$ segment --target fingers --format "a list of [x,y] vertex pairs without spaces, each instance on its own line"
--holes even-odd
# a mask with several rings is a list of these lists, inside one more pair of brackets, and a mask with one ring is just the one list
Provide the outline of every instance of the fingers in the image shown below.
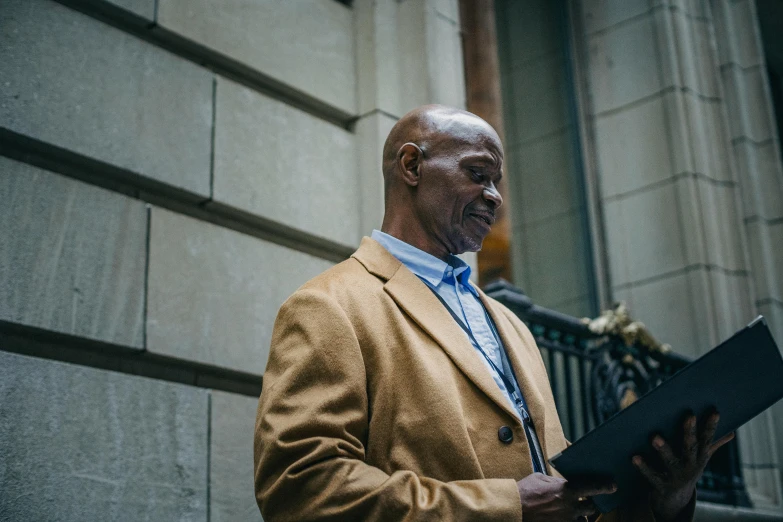
[[699,435],[699,441],[700,451],[706,453],[715,434],[720,418],[719,414],[714,411],[707,415],[704,423]]
[[690,414],[685,421],[683,427],[684,434],[683,443],[683,457],[692,461],[695,461],[698,457],[698,453],[699,449],[697,435],[697,420],[695,415]]
[[597,512],[597,508],[590,498],[586,498],[578,501],[574,508],[576,517],[587,517],[591,516]]
[[731,432],[724,436],[714,443],[708,448],[707,453],[708,457],[710,457],[721,447],[735,438],[735,432]]
[[641,456],[637,455],[632,458],[633,464],[655,489],[661,491],[665,489],[665,482],[662,475],[650,468]]
[[600,482],[589,484],[577,484],[575,485],[569,481],[569,488],[577,498],[585,498],[605,494],[611,494],[617,491],[617,485],[611,482],[602,481]]
[[671,470],[675,469],[680,465],[680,461],[674,454],[672,449],[661,436],[654,436],[652,443],[654,447],[658,452],[667,468]]

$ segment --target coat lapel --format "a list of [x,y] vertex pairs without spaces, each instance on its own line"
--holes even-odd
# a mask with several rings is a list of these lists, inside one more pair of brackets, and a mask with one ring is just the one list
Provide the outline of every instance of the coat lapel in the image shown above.
[[352,256],[362,263],[369,272],[387,281],[384,289],[403,311],[439,344],[460,370],[469,379],[485,394],[502,409],[515,419],[517,418],[510,404],[495,382],[468,338],[443,305],[426,285],[379,244],[373,240],[365,237],[356,253]]
[[533,369],[539,367],[539,361],[534,359],[528,350],[512,349],[519,340],[519,336],[515,334],[513,326],[495,302],[489,299],[481,290],[477,289],[481,300],[488,311],[496,326],[526,402],[545,456],[550,454],[547,450],[546,424],[548,412],[540,388],[535,384],[542,379]]

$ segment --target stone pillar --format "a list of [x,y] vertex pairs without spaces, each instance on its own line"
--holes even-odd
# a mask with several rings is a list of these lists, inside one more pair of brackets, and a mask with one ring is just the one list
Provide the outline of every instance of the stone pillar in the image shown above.
[[[780,156],[779,139],[777,132],[754,0],[729,1],[725,0],[710,0],[710,7],[714,19],[718,64],[728,112],[728,127],[731,140],[730,152],[736,165],[739,188],[742,195],[742,216],[745,234],[748,238],[748,253],[755,293],[756,312],[765,315],[778,343],[783,343],[783,205],[783,169]],[[776,424],[774,433],[764,432],[758,443],[768,446],[776,445],[778,455],[783,454],[783,407],[779,403],[772,411],[772,418]],[[767,478],[761,470],[747,470],[748,481],[765,487]],[[766,461],[768,451],[749,447],[757,462]]]
[[[503,112],[500,83],[500,72],[494,0],[460,0],[460,13],[462,24],[467,109],[483,118],[495,128],[504,143]],[[480,267],[479,281],[483,284],[500,277],[513,282],[510,249],[510,202],[507,177],[508,173],[504,168],[504,180],[498,187],[503,203],[497,214],[497,220],[491,232],[486,238],[482,249],[478,256]]]
[[[699,356],[749,322],[757,313],[747,230],[743,220],[747,203],[734,155],[731,114],[735,110],[731,93],[726,92],[715,46],[716,16],[712,8],[717,2],[665,0],[627,2],[623,0],[583,0],[582,5],[591,105],[589,114],[594,130],[600,200],[603,210],[612,289],[616,299],[628,301],[634,316],[644,320],[655,334],[685,355]],[[781,509],[777,451],[771,446],[771,417],[765,413],[740,432],[743,462],[751,494],[757,505]],[[752,100],[754,110],[767,111]],[[724,3],[734,6],[748,1]]]
[[[357,147],[361,187],[361,233],[367,235],[381,224],[384,210],[381,165],[383,144],[388,133],[395,122],[408,111],[422,104],[438,103],[461,108],[465,108],[465,89],[459,23],[458,0],[357,0],[352,4],[355,12],[358,74],[358,118],[356,122]],[[475,267],[475,255],[469,254],[466,259]]]

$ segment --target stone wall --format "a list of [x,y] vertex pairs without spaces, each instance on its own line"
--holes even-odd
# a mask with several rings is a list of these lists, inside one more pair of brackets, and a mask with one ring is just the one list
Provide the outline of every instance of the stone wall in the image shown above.
[[0,30],[0,228],[3,232],[0,267],[0,461],[0,520],[259,520],[252,485],[252,430],[273,320],[281,302],[306,280],[348,256],[383,216],[380,152],[386,134],[398,117],[417,105],[434,102],[465,106],[457,0],[248,2],[205,0],[3,0]]
[[[783,199],[781,168],[764,71],[753,0],[584,0],[581,5],[589,112],[609,266],[611,292],[615,299],[628,301],[634,317],[644,321],[654,334],[688,356],[699,356],[763,312],[780,341],[783,327],[775,296],[783,241],[775,241],[779,204]],[[744,473],[755,506],[783,512],[777,445],[783,436],[767,411],[740,431]]]

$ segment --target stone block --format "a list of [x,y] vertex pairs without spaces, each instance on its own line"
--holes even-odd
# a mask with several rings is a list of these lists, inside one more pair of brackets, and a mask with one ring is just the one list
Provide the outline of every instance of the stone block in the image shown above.
[[680,179],[676,182],[676,203],[679,207],[687,264],[705,264],[731,271],[746,271],[745,254],[746,249],[741,233],[742,222],[738,204],[739,195],[737,187],[719,185],[712,181],[701,178],[688,177]]
[[708,274],[710,285],[710,293],[705,297],[715,309],[715,314],[718,319],[715,326],[716,335],[719,342],[728,338],[750,322],[757,314],[756,308],[751,298],[751,292],[752,282],[749,276],[727,273],[718,269],[711,269]]
[[[427,11],[426,16],[427,23],[426,34],[428,65],[428,76],[430,80],[428,103],[436,103],[464,109],[466,105],[466,92],[464,72],[464,64],[462,52],[462,37],[460,33],[460,27],[451,20],[445,19],[433,11]],[[409,105],[404,112],[414,108],[417,105]]]
[[770,298],[783,303],[783,274],[780,269],[783,264],[783,221],[774,224],[759,220],[754,220],[746,224],[750,258],[752,265],[752,275],[756,290],[756,298],[761,300]]
[[582,11],[584,20],[584,25],[586,33],[591,34],[603,30],[620,23],[648,12],[650,8],[650,4],[649,0],[632,0],[628,1],[604,0],[589,0],[583,3]]
[[590,87],[595,112],[599,113],[625,105],[661,91],[664,87],[660,71],[654,27],[655,19],[652,15],[648,15],[588,38],[590,70]]
[[330,262],[240,233],[154,207],[151,216],[149,275],[147,309],[147,349],[151,352],[260,375],[265,368],[273,324],[278,309],[285,299],[303,283],[331,266]]
[[526,226],[513,222],[512,231],[512,240],[510,245],[511,253],[513,284],[521,289],[525,294],[529,294],[530,288],[530,280],[528,262],[528,242],[526,234]]
[[683,87],[704,97],[711,98],[720,98],[720,90],[718,86],[719,72],[716,53],[711,40],[711,24],[707,21],[687,16],[684,12],[664,10],[655,14],[655,19],[660,27],[661,38],[665,41],[665,48],[661,50],[664,66],[664,84]]
[[576,169],[571,138],[569,129],[564,131],[535,140],[507,151],[507,174],[510,180],[511,188],[514,192],[512,199],[520,202],[519,212],[522,222],[527,223],[542,221],[575,209],[579,206],[580,202],[576,189]]
[[511,146],[519,146],[529,141],[561,131],[569,124],[567,102],[566,81],[562,54],[556,53],[534,59],[511,71],[513,86],[513,99],[505,110],[505,114],[511,114],[512,120],[507,124],[516,126],[515,134],[518,141]]
[[142,348],[147,217],[144,203],[24,164],[0,157],[0,225],[3,237],[0,253],[0,319],[17,323],[136,348]]
[[384,193],[382,167],[382,154],[384,142],[396,120],[381,112],[373,112],[357,121],[355,129],[356,136],[357,170],[361,192],[359,200],[361,213],[360,235],[370,235],[373,229],[380,229],[384,213]]
[[[757,306],[759,314],[763,315],[766,319],[773,337],[781,350],[783,350],[783,301],[775,300],[768,300]],[[781,414],[779,417],[779,425],[783,430],[783,402],[777,407]]]
[[130,35],[55,2],[47,0],[6,0],[0,22],[0,118],[6,129],[142,175],[205,197],[209,196],[213,78],[208,71]]
[[662,275],[685,267],[686,261],[683,249],[680,210],[677,206],[675,186],[672,182],[617,199],[607,200],[604,205],[606,231],[613,285],[635,282]]
[[81,522],[87,520],[135,521],[142,520],[207,520],[207,460],[208,392],[192,387],[8,353],[0,352],[0,459],[0,482],[4,491],[0,498],[0,517],[4,520],[51,520]]
[[758,68],[743,70],[736,67],[726,67],[721,72],[727,96],[726,100],[730,124],[731,138],[735,140],[745,138],[758,142],[763,142],[772,139],[772,120],[773,110],[768,93],[764,72]]
[[[400,39],[401,31],[408,26],[398,26],[398,12],[400,4],[392,2],[357,2],[351,7],[354,11],[356,31],[356,46],[357,92],[358,114],[367,115],[379,110],[398,117],[402,115],[401,90],[405,82],[400,82],[399,69],[401,55],[399,48],[404,39]],[[424,58],[419,54],[405,57],[416,62],[412,66],[416,71]],[[414,37],[421,35],[414,32]],[[413,81],[419,80],[414,76]]]
[[746,68],[763,63],[763,55],[760,43],[760,33],[753,0],[724,0],[710,3],[714,10],[715,28],[715,34],[718,50],[718,57],[720,65],[732,63]]
[[584,296],[588,293],[587,282],[588,253],[584,247],[583,234],[580,223],[580,216],[578,212],[570,212],[533,225],[529,225],[525,227],[527,256],[525,260],[530,275],[529,284],[529,294],[536,304],[549,307]]
[[696,321],[693,315],[693,292],[689,285],[689,274],[679,273],[668,277],[634,286],[630,289],[633,305],[631,312],[633,318],[644,323],[652,334],[659,341],[670,344],[677,353],[691,357],[695,357],[712,347],[706,339],[702,339],[697,331],[704,320]]
[[216,102],[214,175],[214,200],[287,225],[307,231],[346,245],[358,246],[359,238],[360,190],[357,174],[355,137],[350,132],[230,81],[220,78],[217,83]]
[[549,54],[562,52],[563,46],[560,24],[560,15],[558,11],[558,5],[547,0],[532,0],[521,2],[514,0],[496,1],[499,43],[506,41],[509,48],[506,53],[507,60],[501,60],[502,65],[507,65],[511,68],[517,68],[529,60]]
[[604,197],[619,195],[660,182],[673,176],[671,155],[664,101],[664,97],[657,97],[643,103],[595,118],[595,135],[601,184]]
[[105,0],[110,3],[144,18],[151,21],[155,19],[155,0]]
[[353,17],[352,9],[334,0],[312,0],[285,2],[274,0],[262,0],[251,2],[243,0],[158,0],[158,25],[196,42],[326,103],[348,114],[356,114],[355,86],[356,80]]
[[743,199],[743,206],[744,217],[749,218],[757,216],[767,220],[779,219],[783,218],[783,170],[776,142],[771,142],[761,145],[745,140],[734,144],[734,150],[738,159],[739,182]]
[[262,520],[254,495],[253,439],[258,399],[212,390],[210,410],[210,522],[225,522],[243,520]]
[[460,20],[459,5],[459,0],[429,0],[430,6],[434,9],[436,13],[447,19],[457,25],[459,25]]
[[555,303],[550,307],[557,311],[578,318],[587,317],[592,317],[591,305],[589,300],[586,295],[572,299],[570,299],[560,303]]
[[[714,180],[723,181],[734,181],[731,171],[731,161],[729,154],[730,140],[728,136],[728,123],[723,113],[724,108],[721,102],[703,100],[691,93],[682,94],[682,104],[683,113],[681,117],[685,120],[687,128],[686,140],[678,142],[673,142],[673,146],[682,149],[690,149],[691,167],[690,171],[696,172]],[[679,154],[688,154],[681,150]]]

